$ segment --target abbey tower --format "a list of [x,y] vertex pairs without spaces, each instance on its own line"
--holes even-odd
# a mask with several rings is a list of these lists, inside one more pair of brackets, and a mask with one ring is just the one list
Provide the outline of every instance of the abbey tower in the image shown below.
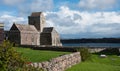
[[29,25],[34,25],[39,32],[42,32],[45,25],[45,18],[42,12],[34,12],[30,15],[32,16],[28,16],[28,21]]

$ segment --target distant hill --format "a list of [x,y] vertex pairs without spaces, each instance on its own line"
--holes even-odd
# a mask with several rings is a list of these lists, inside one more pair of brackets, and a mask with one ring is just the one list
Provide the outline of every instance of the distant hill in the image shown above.
[[82,39],[61,39],[61,42],[64,43],[120,43],[120,38],[86,38]]

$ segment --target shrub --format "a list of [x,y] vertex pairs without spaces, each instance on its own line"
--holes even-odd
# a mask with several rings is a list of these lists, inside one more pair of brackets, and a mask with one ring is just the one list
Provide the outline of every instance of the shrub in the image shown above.
[[13,47],[13,46],[9,41],[5,40],[1,46],[0,44],[0,71],[35,71],[33,70],[38,71],[42,71],[39,69],[37,69],[33,67],[31,67],[27,65],[25,60],[21,55],[21,54],[16,51]]
[[86,61],[89,57],[90,59],[90,54],[88,48],[82,47],[83,48],[78,48],[77,51],[79,51],[81,56],[81,60],[84,61]]

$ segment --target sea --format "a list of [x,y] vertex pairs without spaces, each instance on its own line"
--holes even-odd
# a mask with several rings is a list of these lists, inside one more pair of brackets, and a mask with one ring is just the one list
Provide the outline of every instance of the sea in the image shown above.
[[80,47],[78,46],[83,47],[111,47],[120,48],[120,43],[62,43],[63,46],[73,46],[71,47],[75,46]]

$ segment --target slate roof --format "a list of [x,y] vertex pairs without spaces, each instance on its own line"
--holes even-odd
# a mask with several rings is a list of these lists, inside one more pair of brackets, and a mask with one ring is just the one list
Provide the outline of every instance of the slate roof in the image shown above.
[[41,12],[34,12],[30,15],[33,16],[39,16],[43,13]]
[[46,27],[43,29],[43,33],[50,33],[55,29],[52,27]]
[[19,31],[30,31],[37,32],[37,29],[32,25],[28,25],[18,24],[14,24],[12,25],[17,27]]

